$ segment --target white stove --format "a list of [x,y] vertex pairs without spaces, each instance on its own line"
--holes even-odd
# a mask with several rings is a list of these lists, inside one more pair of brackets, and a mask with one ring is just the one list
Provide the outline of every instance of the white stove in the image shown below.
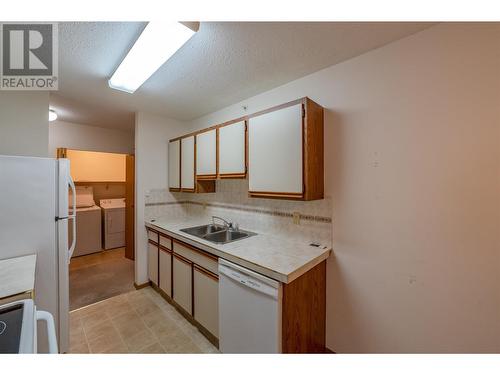
[[58,353],[58,349],[55,326],[53,316],[49,313],[45,311],[37,311],[32,299],[24,299],[26,300],[17,301],[0,306],[0,353],[21,354],[37,353],[37,321],[43,320],[47,323],[49,353]]

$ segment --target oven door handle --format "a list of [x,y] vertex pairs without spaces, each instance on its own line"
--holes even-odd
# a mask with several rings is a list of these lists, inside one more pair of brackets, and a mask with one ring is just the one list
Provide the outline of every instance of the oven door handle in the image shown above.
[[45,321],[47,326],[47,332],[49,348],[49,354],[58,354],[58,349],[56,333],[54,320],[52,314],[46,311],[38,310],[36,312],[36,321]]

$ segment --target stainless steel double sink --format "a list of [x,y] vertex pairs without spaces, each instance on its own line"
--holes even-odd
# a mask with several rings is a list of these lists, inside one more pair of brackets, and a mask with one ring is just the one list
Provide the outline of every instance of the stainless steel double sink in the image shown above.
[[181,229],[181,231],[217,244],[223,244],[246,238],[257,234],[252,232],[231,228],[226,226],[214,224],[205,225]]

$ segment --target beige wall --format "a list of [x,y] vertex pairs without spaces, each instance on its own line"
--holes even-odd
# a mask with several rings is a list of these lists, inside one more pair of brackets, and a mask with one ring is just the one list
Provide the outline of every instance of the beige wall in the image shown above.
[[67,157],[70,161],[71,169],[71,176],[75,182],[89,181],[92,182],[125,182],[125,171],[126,155],[122,154],[95,152],[72,150],[67,150]]
[[12,155],[48,157],[48,122],[49,96],[48,92],[16,91],[0,92],[0,155]]
[[338,65],[331,67],[191,122],[190,128],[198,129],[243,115],[242,105],[246,105],[250,113],[307,95],[326,108],[325,121],[326,194],[332,197],[334,254],[327,263],[327,347],[338,352],[500,352],[500,24],[441,24]]
[[134,134],[132,130],[131,132],[115,129],[105,128],[67,122],[57,120],[49,124],[49,154],[52,158],[56,156],[56,151],[59,147],[79,150],[134,154]]
[[136,210],[135,215],[136,229],[135,242],[135,283],[140,284],[148,282],[147,265],[147,236],[144,224],[145,216],[145,199],[149,194],[150,190],[155,189],[168,189],[168,161],[167,157],[168,151],[168,140],[186,132],[186,124],[179,121],[143,112],[136,113],[135,124],[135,170],[136,174],[135,195],[136,200],[135,205]]

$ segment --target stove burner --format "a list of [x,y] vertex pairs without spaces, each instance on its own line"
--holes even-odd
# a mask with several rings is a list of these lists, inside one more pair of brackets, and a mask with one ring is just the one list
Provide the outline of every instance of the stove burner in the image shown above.
[[0,308],[0,353],[18,353],[19,349],[21,332],[23,316],[24,304],[20,303],[15,305],[4,308]]

